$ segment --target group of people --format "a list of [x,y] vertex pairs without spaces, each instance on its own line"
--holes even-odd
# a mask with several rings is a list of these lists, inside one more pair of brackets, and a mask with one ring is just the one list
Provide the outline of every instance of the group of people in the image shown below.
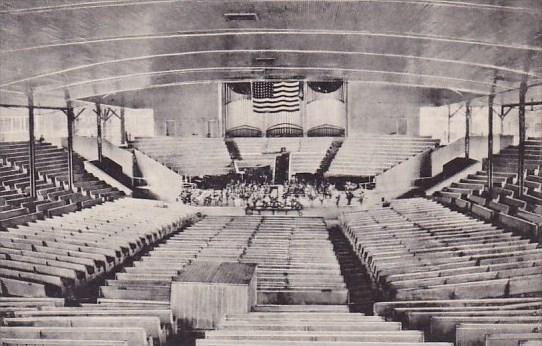
[[362,206],[367,196],[373,196],[358,183],[346,182],[343,189],[339,189],[333,184],[326,180],[316,181],[306,181],[294,179],[281,185],[272,185],[265,182],[257,181],[250,182],[244,181],[233,181],[227,184],[221,189],[199,189],[195,188],[183,190],[178,199],[185,204],[196,206],[209,206],[254,208],[291,209],[300,210],[303,206],[318,207],[330,207],[334,205],[337,207],[358,205]]
[[259,207],[266,208],[270,207],[275,208],[300,208],[301,204],[296,196],[303,193],[297,190],[295,194],[287,192],[281,191],[275,186],[264,183],[233,182],[220,189],[209,190],[191,189],[183,190],[178,199],[185,204],[196,206],[217,206],[246,207],[255,208]]

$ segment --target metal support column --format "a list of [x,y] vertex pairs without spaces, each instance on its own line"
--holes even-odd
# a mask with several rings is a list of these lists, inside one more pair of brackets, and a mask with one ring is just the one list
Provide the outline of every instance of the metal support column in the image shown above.
[[488,184],[488,190],[491,191],[493,187],[493,111],[494,95],[490,95],[488,99],[488,158],[487,162]]
[[519,93],[518,117],[519,123],[519,151],[518,174],[519,196],[520,198],[523,194],[524,184],[524,176],[525,142],[525,134],[526,130],[525,125],[525,99],[527,91],[527,81],[525,76],[520,84]]
[[465,158],[469,159],[470,153],[470,130],[471,114],[471,110],[470,101],[466,101],[465,124]]
[[97,147],[98,161],[102,163],[102,111],[101,106],[99,103],[95,103],[96,107],[95,113],[96,113],[97,134]]
[[126,130],[125,123],[125,108],[123,105],[120,110],[120,122],[121,140],[121,144],[126,144],[127,140]]
[[34,120],[34,103],[32,90],[28,92],[28,103],[29,121],[28,125],[29,135],[29,157],[28,170],[30,182],[30,191],[31,197],[35,198],[37,197],[36,188],[36,166],[35,162],[36,157],[35,142],[35,135],[34,131],[35,125]]
[[67,128],[68,136],[67,140],[68,152],[68,178],[69,186],[70,190],[73,190],[74,178],[73,151],[74,153],[73,145],[74,127],[74,123],[75,117],[73,107],[71,100],[67,99],[67,109],[66,113],[67,119]]

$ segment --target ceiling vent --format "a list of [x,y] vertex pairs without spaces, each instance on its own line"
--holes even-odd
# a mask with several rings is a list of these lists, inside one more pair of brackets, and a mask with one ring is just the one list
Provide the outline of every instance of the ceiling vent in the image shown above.
[[228,21],[253,21],[258,20],[258,17],[256,13],[225,13],[224,16]]
[[256,57],[254,60],[255,62],[260,63],[270,64],[275,62],[276,60],[276,58],[274,57]]

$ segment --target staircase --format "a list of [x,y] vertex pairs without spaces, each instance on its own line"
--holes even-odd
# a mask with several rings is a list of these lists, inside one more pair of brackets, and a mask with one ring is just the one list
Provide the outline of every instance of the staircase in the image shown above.
[[332,143],[321,162],[320,167],[317,171],[317,174],[322,175],[328,170],[333,160],[337,154],[343,142],[343,139],[337,139],[332,142]]
[[228,151],[232,160],[241,160],[242,158],[240,151],[235,141],[231,140],[226,140],[225,143]]
[[341,272],[349,292],[349,307],[351,312],[362,312],[368,314],[372,314],[372,308],[375,298],[370,277],[356,255],[350,243],[341,231],[336,227],[329,229],[330,240],[333,245],[334,251],[340,266]]

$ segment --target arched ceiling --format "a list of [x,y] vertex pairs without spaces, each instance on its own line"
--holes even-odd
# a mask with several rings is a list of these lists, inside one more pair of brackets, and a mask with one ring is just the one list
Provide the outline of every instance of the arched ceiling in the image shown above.
[[[314,80],[338,78],[382,86],[404,87],[424,98],[439,95],[450,102],[490,93],[493,82],[497,77],[497,93],[516,88],[526,75],[530,84],[540,84],[542,80],[542,0],[464,0],[460,1],[428,0],[302,0],[255,0],[233,1],[209,0],[29,0],[1,0],[0,5],[0,101],[24,102],[26,92],[31,89],[37,99],[53,96],[63,100],[66,90],[72,99],[120,100],[119,95],[136,95],[144,99],[146,90],[203,82],[284,78]],[[225,14],[253,14],[256,20],[229,20]]]

